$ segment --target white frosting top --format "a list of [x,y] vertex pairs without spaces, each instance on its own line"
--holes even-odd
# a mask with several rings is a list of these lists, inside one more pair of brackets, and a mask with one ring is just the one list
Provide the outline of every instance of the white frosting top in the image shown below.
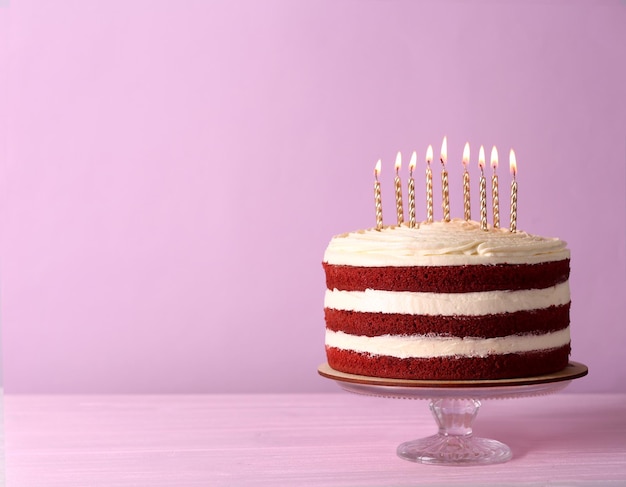
[[565,242],[557,238],[540,237],[523,232],[512,233],[508,229],[488,227],[488,230],[481,230],[479,222],[454,219],[449,222],[438,221],[430,223],[422,222],[412,229],[406,225],[385,227],[381,230],[369,229],[346,233],[333,237],[324,254],[324,262],[336,265],[367,266],[377,267],[398,266],[456,265],[541,263],[566,259],[570,254]]

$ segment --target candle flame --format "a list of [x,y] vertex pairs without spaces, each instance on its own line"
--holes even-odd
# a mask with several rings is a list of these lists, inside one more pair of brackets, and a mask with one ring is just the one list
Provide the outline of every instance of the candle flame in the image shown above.
[[429,145],[427,149],[426,156],[426,162],[429,166],[433,158],[433,150],[432,145]]
[[395,169],[397,175],[401,167],[401,153],[400,150],[397,154],[395,162]]
[[495,173],[495,171],[498,166],[498,155],[496,146],[493,146],[491,153],[491,165],[494,171]]
[[378,177],[381,171],[381,160],[379,159],[376,164],[375,167],[374,174],[376,179],[378,179]]
[[440,161],[445,165],[447,161],[447,136],[444,136],[441,148]]
[[467,168],[467,167],[469,163],[470,153],[470,149],[469,142],[466,142],[465,146],[464,146],[462,162],[464,167]]
[[513,176],[513,178],[515,178],[517,173],[517,166],[515,153],[514,152],[512,148],[510,151],[510,158],[509,156],[510,162],[510,169],[511,173]]
[[484,148],[481,144],[479,151],[478,163],[481,170],[482,171],[484,170],[485,164],[485,155]]
[[417,163],[417,156],[416,151],[413,151],[409,164],[409,170],[411,174],[415,168]]

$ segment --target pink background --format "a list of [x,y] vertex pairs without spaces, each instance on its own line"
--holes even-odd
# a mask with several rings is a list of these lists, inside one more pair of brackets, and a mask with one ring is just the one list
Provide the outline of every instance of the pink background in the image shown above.
[[[591,375],[571,385],[570,391],[626,391],[626,368],[620,364],[626,341],[626,195],[626,5],[622,0],[514,2],[291,0],[77,2],[66,0],[0,0],[0,284],[5,389],[9,392],[165,392],[335,391],[337,386],[316,376],[316,366],[323,361],[323,251],[332,234],[374,225],[372,174],[375,161],[382,157],[384,219],[391,224],[393,163],[397,150],[405,154],[404,179],[410,150],[418,150],[418,218],[423,220],[423,156],[428,143],[438,152],[443,135],[448,135],[452,215],[461,217],[461,151],[466,140],[472,145],[471,171],[477,217],[477,146],[499,147],[503,221],[508,224],[508,148],[515,147],[519,169],[518,229],[564,238],[572,248],[572,359],[588,364]],[[438,198],[434,217],[442,218]]]

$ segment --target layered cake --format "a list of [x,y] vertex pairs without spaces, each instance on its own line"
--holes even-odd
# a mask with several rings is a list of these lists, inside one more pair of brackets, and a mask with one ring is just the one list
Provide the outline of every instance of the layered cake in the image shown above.
[[326,277],[325,310],[326,332],[325,342],[328,362],[334,370],[372,377],[439,380],[493,379],[533,376],[558,371],[567,366],[570,352],[569,314],[569,251],[562,240],[490,227],[484,231],[478,222],[453,219],[447,222],[420,223],[413,228],[403,225],[357,231],[335,236],[326,249],[323,261]]

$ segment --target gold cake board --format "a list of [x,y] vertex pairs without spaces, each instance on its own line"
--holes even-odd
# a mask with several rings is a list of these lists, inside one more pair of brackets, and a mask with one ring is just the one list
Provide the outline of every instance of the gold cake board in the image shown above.
[[318,367],[318,373],[323,377],[342,382],[366,385],[394,387],[456,388],[507,387],[514,386],[535,385],[572,380],[587,375],[588,369],[586,365],[571,361],[564,369],[550,374],[528,377],[505,379],[477,380],[418,380],[383,378],[372,377],[346,373],[334,370],[326,362]]

